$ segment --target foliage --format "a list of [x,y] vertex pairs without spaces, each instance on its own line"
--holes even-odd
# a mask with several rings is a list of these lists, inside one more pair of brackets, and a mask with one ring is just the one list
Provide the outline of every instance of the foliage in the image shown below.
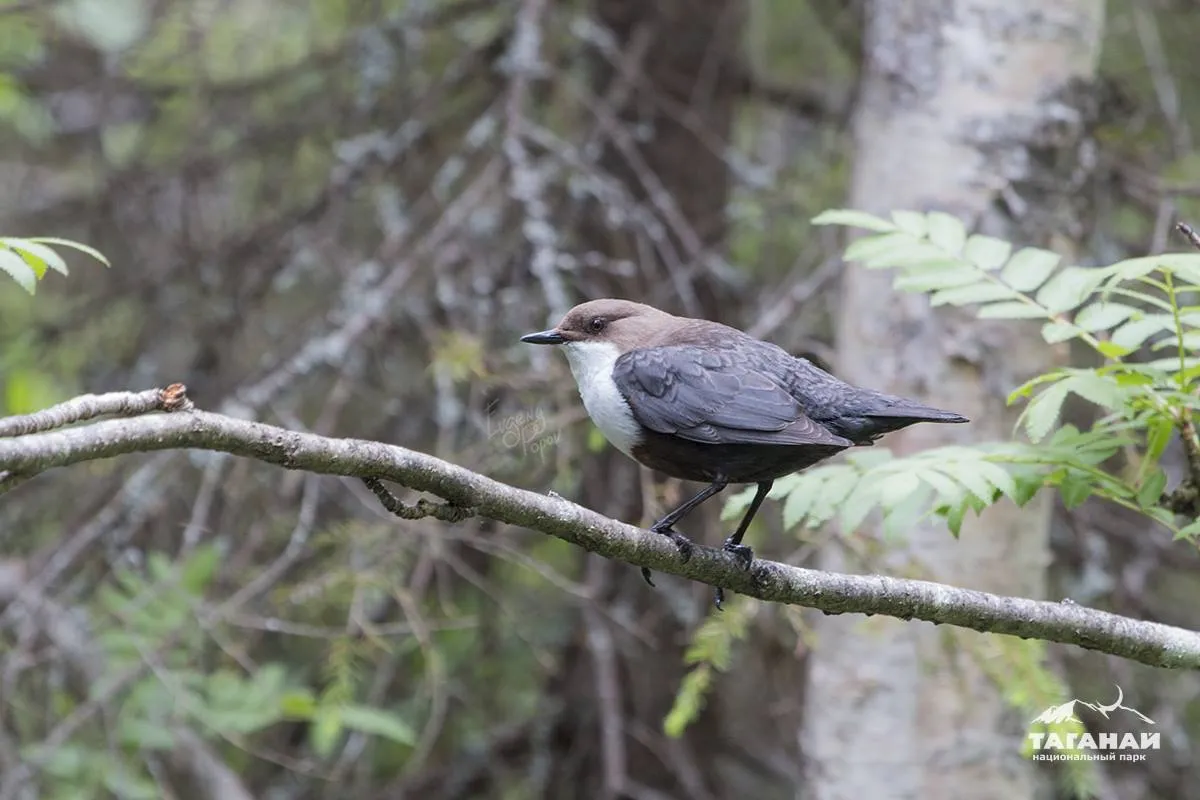
[[50,269],[65,275],[69,273],[64,259],[50,246],[68,247],[86,253],[107,266],[111,266],[108,261],[98,250],[70,240],[52,237],[18,238],[0,238],[0,271],[6,273],[31,295],[35,293],[37,281],[41,280]]
[[[968,511],[978,513],[1004,497],[1023,506],[1042,488],[1056,488],[1069,509],[1094,495],[1140,512],[1170,529],[1178,538],[1197,538],[1200,521],[1178,523],[1174,512],[1162,506],[1167,477],[1158,463],[1173,433],[1178,430],[1190,452],[1200,452],[1191,418],[1199,400],[1200,360],[1191,354],[1200,339],[1200,254],[1171,254],[1127,260],[1107,267],[1059,267],[1060,256],[1044,249],[1024,248],[1015,252],[1007,242],[983,235],[968,236],[961,222],[945,213],[895,212],[890,220],[855,211],[838,210],[821,214],[814,222],[866,228],[874,233],[853,242],[845,255],[871,269],[895,269],[897,290],[930,294],[932,304],[973,308],[981,320],[1042,320],[1041,334],[1048,346],[1076,339],[1094,350],[1103,362],[1094,368],[1063,368],[1038,376],[1013,390],[1007,402],[1027,401],[1018,423],[1030,440],[940,448],[899,459],[882,447],[853,454],[843,462],[818,467],[778,482],[772,495],[785,501],[785,525],[815,527],[837,517],[845,529],[855,529],[875,509],[881,510],[886,531],[899,531],[932,514],[943,518],[956,536]],[[1102,417],[1085,433],[1059,422],[1061,409],[1070,394],[1100,408]],[[1121,450],[1140,452],[1135,469],[1114,473],[1104,463]],[[748,490],[733,498],[726,513],[733,517],[750,501]],[[1134,355],[1148,351],[1150,360],[1137,361]]]
[[[221,561],[217,546],[201,546],[188,558],[175,563],[161,553],[150,553],[143,572],[126,567],[115,571],[112,582],[102,585],[97,594],[99,611],[90,622],[98,652],[88,671],[96,674],[88,698],[74,708],[66,695],[59,698],[61,716],[68,719],[86,705],[120,697],[108,733],[101,727],[75,735],[67,746],[30,746],[23,755],[42,767],[53,796],[91,796],[102,787],[120,797],[157,797],[161,795],[138,754],[173,749],[182,731],[190,730],[205,738],[249,748],[250,737],[288,720],[309,722],[314,752],[323,759],[333,753],[347,731],[355,731],[411,747],[416,738],[413,728],[394,711],[354,702],[353,689],[317,693],[280,663],[264,663],[251,670],[215,659],[206,650],[214,619],[201,600]],[[114,751],[126,757],[113,758]]]
[[703,709],[706,695],[711,689],[716,672],[725,672],[730,668],[734,655],[734,645],[746,636],[748,625],[758,604],[752,600],[744,598],[728,607],[725,612],[715,612],[698,628],[685,655],[685,664],[696,665],[683,680],[672,708],[663,722],[664,731],[670,736],[678,738],[692,722],[696,720]]
[[[972,308],[980,320],[1041,321],[1041,334],[1048,347],[1078,340],[1097,354],[1098,367],[1061,368],[1033,378],[1010,392],[1008,404],[1025,403],[1017,425],[1028,439],[937,448],[901,458],[881,446],[849,453],[845,458],[777,481],[771,496],[782,501],[785,528],[815,528],[836,519],[845,531],[857,529],[875,509],[881,512],[884,535],[896,535],[929,518],[941,518],[956,537],[969,511],[977,514],[1005,498],[1022,506],[1044,489],[1056,489],[1069,509],[1093,495],[1135,510],[1184,538],[1195,541],[1200,533],[1195,506],[1180,521],[1166,491],[1167,478],[1159,463],[1170,439],[1178,433],[1194,464],[1200,464],[1200,443],[1192,421],[1200,380],[1200,360],[1194,354],[1200,339],[1200,254],[1171,254],[1126,260],[1106,267],[1061,266],[1058,254],[1038,248],[1017,249],[995,237],[968,234],[962,223],[945,213],[894,212],[889,220],[857,211],[837,210],[820,214],[813,223],[864,228],[872,232],[848,246],[845,257],[871,269],[894,269],[896,290],[928,294],[933,305]],[[1068,695],[1060,681],[1045,666],[1044,647],[999,636],[984,668],[1005,693],[1009,704],[1031,715]],[[668,722],[680,726],[693,719],[712,675],[705,662],[687,677]],[[1099,408],[1100,418],[1086,432],[1060,422],[1062,408],[1071,394]],[[1073,793],[1087,795],[1095,773],[1074,763],[1063,776]],[[689,657],[704,651],[719,664],[728,663],[729,653],[698,636]],[[740,516],[754,493],[749,489],[730,499],[723,514],[728,519]],[[1117,453],[1125,454],[1133,467],[1116,471],[1109,464]]]

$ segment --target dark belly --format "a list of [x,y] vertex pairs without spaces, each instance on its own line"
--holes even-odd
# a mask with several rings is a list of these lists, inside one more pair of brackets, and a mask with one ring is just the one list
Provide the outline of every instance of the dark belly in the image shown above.
[[731,444],[713,445],[697,443],[671,436],[647,432],[645,441],[632,449],[634,457],[647,467],[679,479],[701,482],[712,482],[720,476],[731,483],[754,483],[776,479],[811,466],[845,449],[844,447],[827,445],[781,446],[754,444]]

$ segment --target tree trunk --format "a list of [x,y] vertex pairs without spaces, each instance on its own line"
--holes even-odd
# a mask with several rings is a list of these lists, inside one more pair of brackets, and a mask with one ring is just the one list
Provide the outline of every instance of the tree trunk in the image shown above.
[[[1072,99],[1096,68],[1103,20],[1103,0],[1045,3],[1034,0],[875,0],[869,8],[862,93],[855,123],[857,151],[849,206],[879,213],[900,209],[948,211],[989,234],[1069,251],[1079,210],[1071,208],[1080,163],[1081,117]],[[1028,722],[1008,707],[980,663],[995,639],[893,619],[818,618],[801,740],[805,752],[808,796],[822,800],[909,798],[1022,798],[1034,796],[1038,787],[1033,766],[1019,755]],[[924,297],[894,293],[890,275],[846,266],[838,334],[839,373],[851,382],[916,398],[969,416],[970,426],[917,426],[889,437],[885,445],[902,454],[956,442],[1009,438],[1017,412],[1005,407],[1006,393],[1027,376],[1046,370],[1062,354],[1044,346],[1034,326],[978,323],[962,312],[933,313]],[[898,543],[884,543],[882,558],[865,565],[834,546],[822,554],[823,568],[909,575],[1005,594],[1041,596],[1048,559],[1049,497],[1042,497],[1022,510],[1004,503],[965,525],[957,542],[940,523],[917,526]]]

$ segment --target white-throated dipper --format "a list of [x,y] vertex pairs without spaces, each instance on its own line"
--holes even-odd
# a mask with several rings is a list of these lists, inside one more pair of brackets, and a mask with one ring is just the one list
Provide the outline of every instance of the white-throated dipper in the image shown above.
[[[649,306],[621,299],[598,299],[572,308],[555,328],[521,337],[524,343],[563,346],[587,413],[612,445],[644,465],[672,477],[709,484],[705,489],[654,524],[650,530],[670,536],[687,559],[693,544],[672,527],[694,509],[730,484],[757,483],[756,494],[734,533],[724,542],[724,548],[751,566],[752,550],[740,542],[775,480],[808,467],[850,447],[870,445],[881,436],[919,422],[964,423],[967,418],[904,398],[846,384],[806,360],[721,323],[675,316]],[[649,569],[642,574],[651,585]],[[718,608],[723,595],[717,588]]]

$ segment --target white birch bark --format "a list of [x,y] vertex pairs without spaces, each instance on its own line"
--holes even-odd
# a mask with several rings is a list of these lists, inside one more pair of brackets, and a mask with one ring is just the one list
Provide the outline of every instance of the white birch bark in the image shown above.
[[[1071,243],[1045,231],[1070,227],[1070,181],[1059,174],[1039,174],[1042,155],[1054,151],[1057,169],[1085,163],[1078,152],[1078,114],[1062,94],[1078,79],[1090,79],[1096,67],[1104,16],[1103,0],[875,0],[869,8],[864,81],[855,126],[857,151],[849,206],[878,213],[901,209],[949,211],[986,233],[1062,250]],[[1034,766],[1019,755],[1028,722],[1010,708],[978,662],[981,635],[941,630],[926,624],[857,617],[819,617],[800,739],[808,776],[799,795],[817,800],[961,800],[1009,800],[1037,796]],[[1045,369],[1061,356],[1041,343],[1036,326],[984,325],[959,312],[932,312],[925,297],[893,293],[890,274],[846,267],[837,344],[840,377],[856,383],[917,398],[971,417],[968,426],[920,425],[887,438],[885,445],[903,454],[954,442],[1010,437],[1016,412],[1005,407],[1005,396],[1023,377]],[[834,546],[823,553],[823,567],[841,570],[912,574],[960,586],[1031,597],[1042,595],[1048,558],[1048,503],[1045,497],[1021,510],[1004,505],[965,525],[959,542],[939,523],[915,528],[868,566]],[[882,533],[864,530],[858,533],[878,541]]]

